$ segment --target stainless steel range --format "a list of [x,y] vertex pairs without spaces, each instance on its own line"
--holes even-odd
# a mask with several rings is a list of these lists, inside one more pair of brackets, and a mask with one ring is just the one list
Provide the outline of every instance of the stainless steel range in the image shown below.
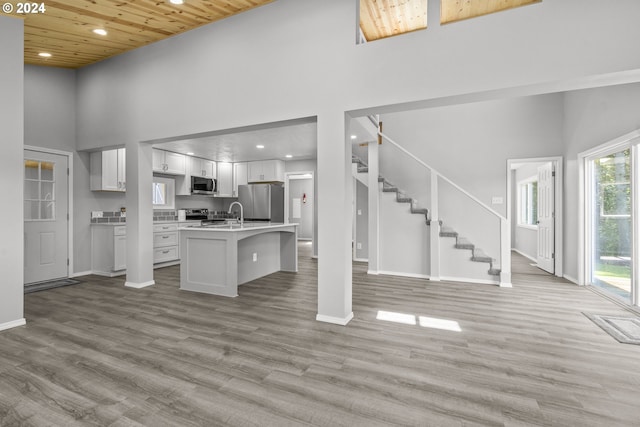
[[206,208],[194,208],[190,209],[186,209],[185,212],[185,219],[193,221],[194,220],[207,220],[208,218],[208,209]]

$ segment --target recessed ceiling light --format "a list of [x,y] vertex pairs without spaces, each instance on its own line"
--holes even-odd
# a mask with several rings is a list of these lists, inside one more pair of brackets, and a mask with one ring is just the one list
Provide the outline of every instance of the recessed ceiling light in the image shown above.
[[46,52],[42,52],[38,54],[41,57],[48,58],[52,56],[52,54]]
[[265,148],[265,146],[263,145],[256,145],[256,148],[261,149]]
[[99,28],[98,29],[94,29],[93,32],[94,33],[98,35],[105,36],[107,35],[107,31],[103,29]]
[[292,158],[293,156],[290,154],[288,154],[284,157],[288,158]]
[[185,154],[192,156],[195,154],[192,152],[188,152]]
[[357,139],[357,135],[351,135],[351,139],[353,140]]
[[170,3],[177,5],[180,5],[184,3],[184,0],[170,0]]

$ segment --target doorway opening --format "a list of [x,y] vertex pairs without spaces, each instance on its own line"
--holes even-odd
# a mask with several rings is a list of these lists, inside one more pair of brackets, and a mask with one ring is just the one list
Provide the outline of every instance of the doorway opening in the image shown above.
[[285,221],[289,223],[298,223],[298,242],[309,242],[313,248],[314,244],[315,228],[315,190],[314,175],[313,171],[302,171],[298,172],[289,172],[285,174]]
[[542,271],[559,277],[563,277],[562,258],[563,249],[562,236],[562,202],[563,198],[562,167],[562,157],[549,157],[547,158],[513,159],[508,161],[507,188],[507,218],[510,224],[511,233],[510,238],[512,251],[516,252],[528,260],[530,265]]

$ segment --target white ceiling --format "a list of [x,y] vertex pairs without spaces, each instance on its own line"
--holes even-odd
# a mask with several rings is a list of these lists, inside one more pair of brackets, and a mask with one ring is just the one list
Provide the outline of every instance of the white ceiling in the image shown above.
[[[317,125],[315,117],[281,122],[277,122],[244,128],[213,132],[185,137],[170,138],[154,143],[153,147],[186,155],[190,152],[194,156],[222,162],[236,162],[275,159],[279,159],[287,161],[292,160],[315,159],[317,151]],[[350,134],[357,137],[351,141],[353,144],[375,140],[375,135],[369,130],[371,126],[366,118],[360,118],[351,121]],[[264,149],[258,149],[256,145],[263,145]],[[288,154],[293,157],[287,159]]]
[[[223,162],[232,162],[274,159],[291,160],[316,159],[317,133],[317,127],[315,121],[291,122],[255,127],[250,128],[181,139],[153,144],[154,147],[183,154],[191,153],[195,156]],[[263,149],[256,148],[257,145],[264,145]],[[288,153],[293,158],[285,158]]]

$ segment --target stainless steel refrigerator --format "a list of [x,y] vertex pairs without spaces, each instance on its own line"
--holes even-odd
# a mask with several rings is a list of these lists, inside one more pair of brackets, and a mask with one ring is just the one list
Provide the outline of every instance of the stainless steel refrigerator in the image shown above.
[[240,185],[238,188],[238,201],[243,205],[245,220],[268,221],[280,223],[284,223],[284,189],[282,184],[250,184],[248,185]]

